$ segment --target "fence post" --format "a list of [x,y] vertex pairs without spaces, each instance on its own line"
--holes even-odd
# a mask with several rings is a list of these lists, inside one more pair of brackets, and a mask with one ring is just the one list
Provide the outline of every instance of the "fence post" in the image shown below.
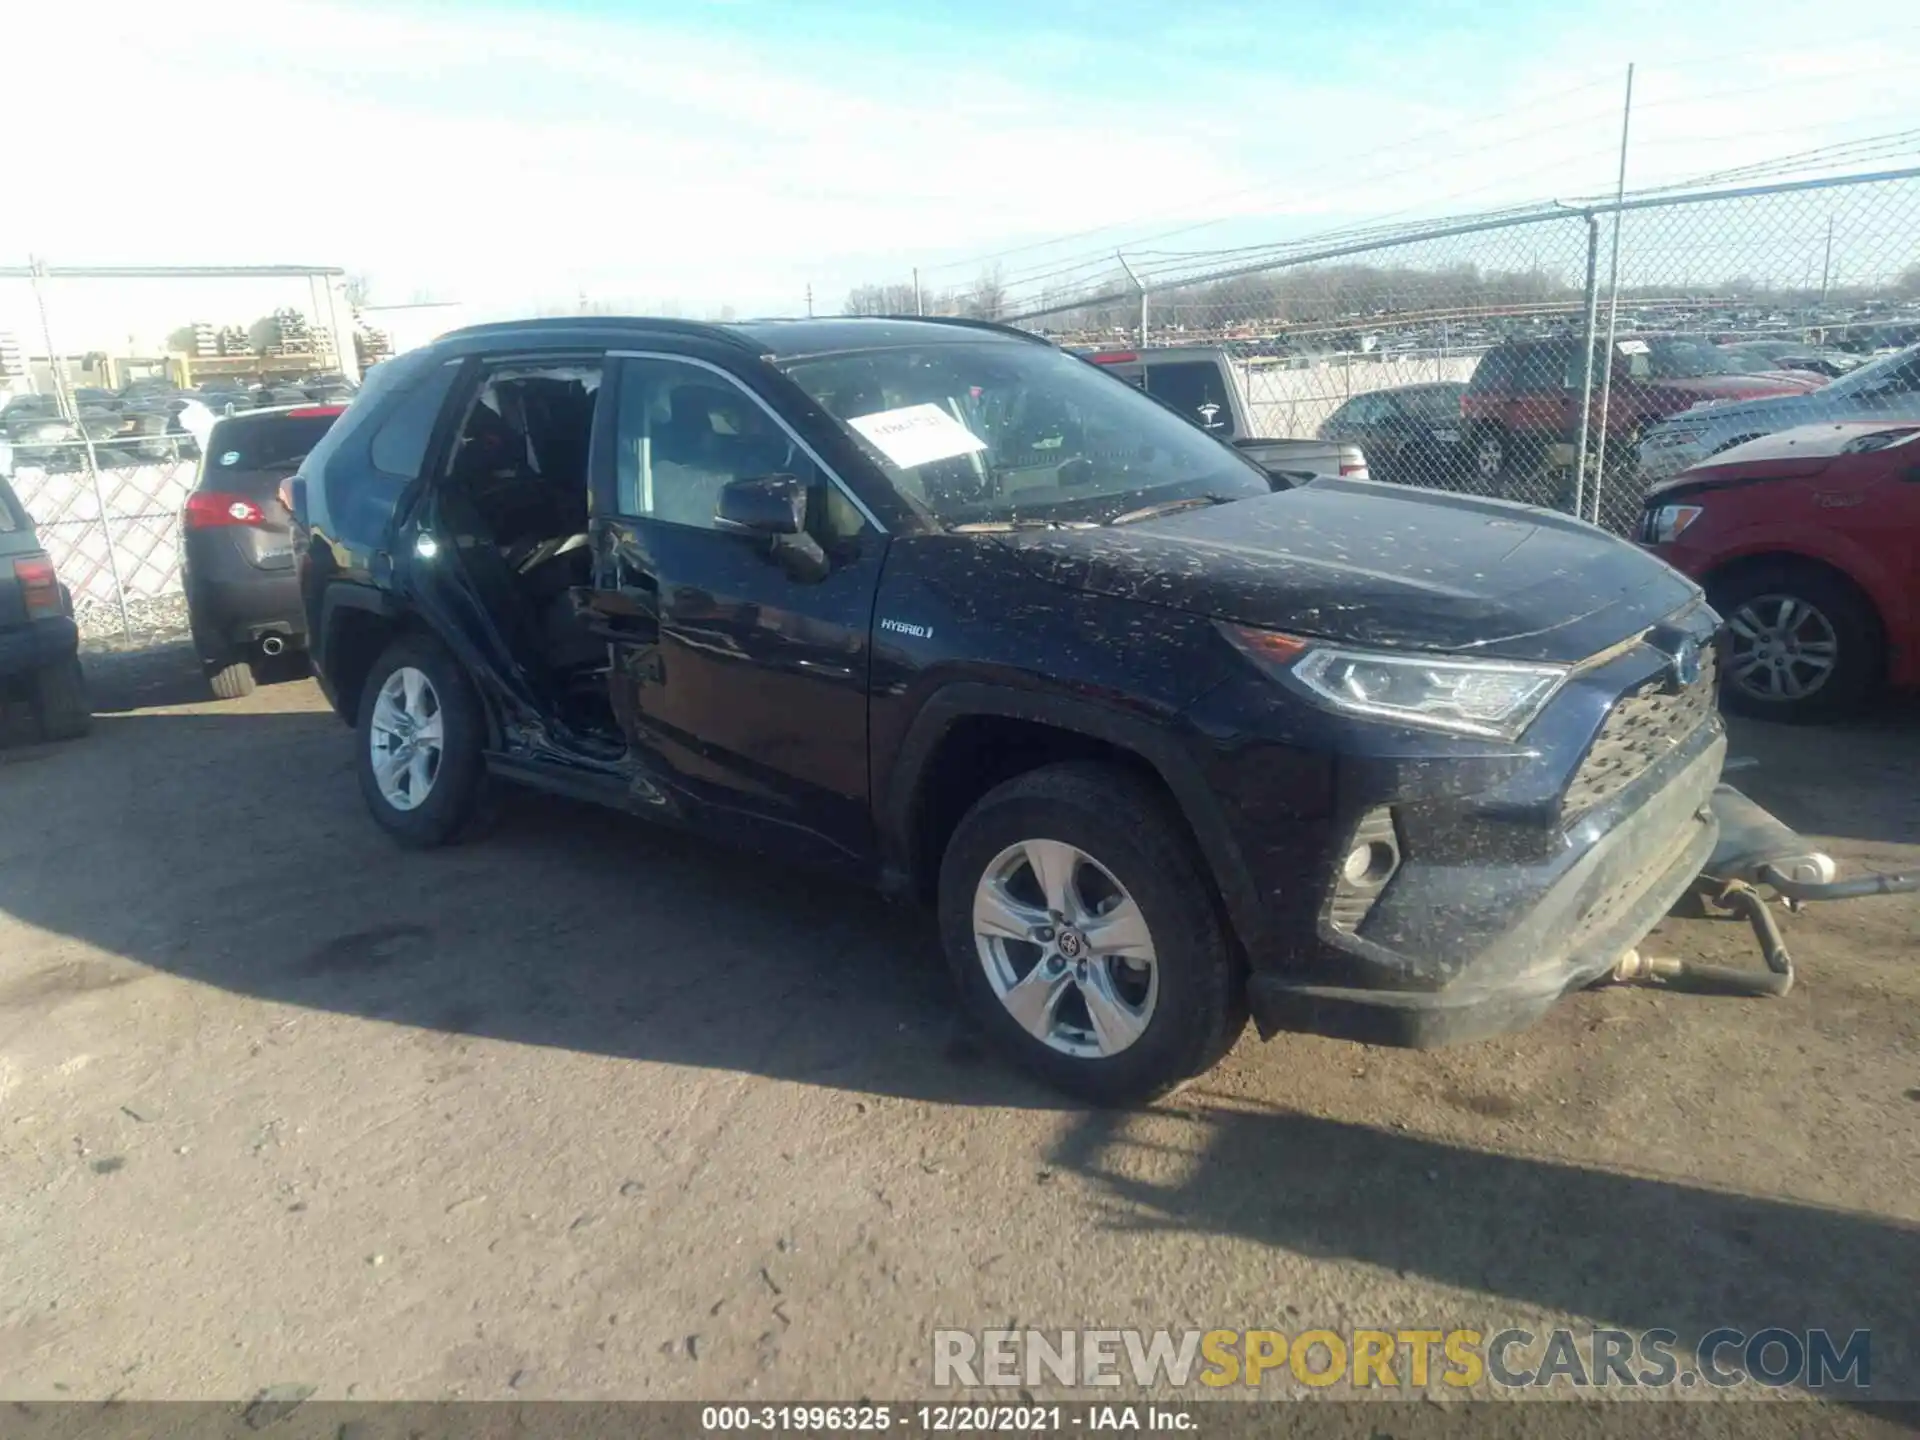
[[1585,358],[1582,370],[1581,405],[1577,435],[1574,511],[1575,518],[1583,517],[1589,452],[1590,424],[1595,356],[1595,333],[1598,301],[1597,268],[1599,241],[1599,225],[1597,216],[1590,211],[1586,215],[1588,230],[1585,282],[1584,337]]
[[44,261],[34,257],[30,262],[30,278],[57,400],[64,414],[70,417],[81,439],[85,463],[94,497],[110,574],[121,620],[123,637],[130,646],[133,637],[124,584],[119,570],[112,531],[110,526],[105,495],[92,439],[84,424],[67,382],[63,357],[54,342],[44,288],[47,276]]

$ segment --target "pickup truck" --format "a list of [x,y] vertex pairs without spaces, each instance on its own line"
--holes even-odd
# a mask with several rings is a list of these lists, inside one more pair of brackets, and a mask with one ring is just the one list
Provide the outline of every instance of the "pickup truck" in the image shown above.
[[1167,405],[1197,427],[1242,451],[1277,481],[1287,482],[1304,475],[1369,479],[1366,457],[1358,445],[1329,440],[1259,436],[1250,421],[1243,381],[1231,356],[1219,347],[1168,347],[1083,353],[1082,358],[1103,367]]

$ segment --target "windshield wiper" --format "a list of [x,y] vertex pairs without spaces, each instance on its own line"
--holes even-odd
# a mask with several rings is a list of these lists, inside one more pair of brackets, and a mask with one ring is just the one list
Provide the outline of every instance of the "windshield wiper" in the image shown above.
[[1207,494],[1162,502],[1124,513],[1105,522],[1108,526],[1115,526],[1155,517],[1198,506],[1231,503],[1226,497]]

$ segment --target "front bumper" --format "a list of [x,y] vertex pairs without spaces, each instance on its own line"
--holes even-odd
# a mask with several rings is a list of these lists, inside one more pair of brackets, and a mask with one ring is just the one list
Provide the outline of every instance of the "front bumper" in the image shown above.
[[[1530,1025],[1561,997],[1606,975],[1624,951],[1637,944],[1692,884],[1713,851],[1719,828],[1710,804],[1725,753],[1724,730],[1710,719],[1667,759],[1620,796],[1613,824],[1571,852],[1553,857],[1408,866],[1395,881],[1403,913],[1427,917],[1424,926],[1401,922],[1394,952],[1354,939],[1328,941],[1352,949],[1350,975],[1366,984],[1335,985],[1267,968],[1249,979],[1249,1006],[1263,1034],[1294,1029],[1372,1043],[1426,1048],[1504,1033]],[[1417,975],[1448,977],[1428,988],[1400,987]],[[1411,946],[1423,948],[1416,964],[1406,964]],[[1585,839],[1585,821],[1573,833]]]

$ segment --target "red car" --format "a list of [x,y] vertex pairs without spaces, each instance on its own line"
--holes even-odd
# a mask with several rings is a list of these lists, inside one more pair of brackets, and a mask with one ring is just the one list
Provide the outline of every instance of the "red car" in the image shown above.
[[1866,421],[1798,427],[1733,447],[1653,488],[1645,500],[1640,541],[1702,585],[1726,622],[1722,699],[1727,708],[1756,717],[1795,722],[1832,718],[1856,707],[1880,686],[1920,688],[1920,424]]
[[[1580,336],[1508,341],[1494,347],[1479,361],[1460,403],[1469,463],[1480,481],[1491,484],[1510,471],[1525,473],[1552,459],[1554,447],[1574,444],[1578,429],[1586,347]],[[1825,383],[1823,377],[1783,373],[1747,374],[1733,359],[1703,339],[1678,335],[1647,334],[1618,336],[1612,365],[1595,362],[1596,379],[1609,378],[1613,390],[1606,414],[1609,443],[1624,446],[1628,454],[1641,428],[1703,402],[1758,398],[1806,392]],[[1600,408],[1596,399],[1591,419],[1598,422]]]

